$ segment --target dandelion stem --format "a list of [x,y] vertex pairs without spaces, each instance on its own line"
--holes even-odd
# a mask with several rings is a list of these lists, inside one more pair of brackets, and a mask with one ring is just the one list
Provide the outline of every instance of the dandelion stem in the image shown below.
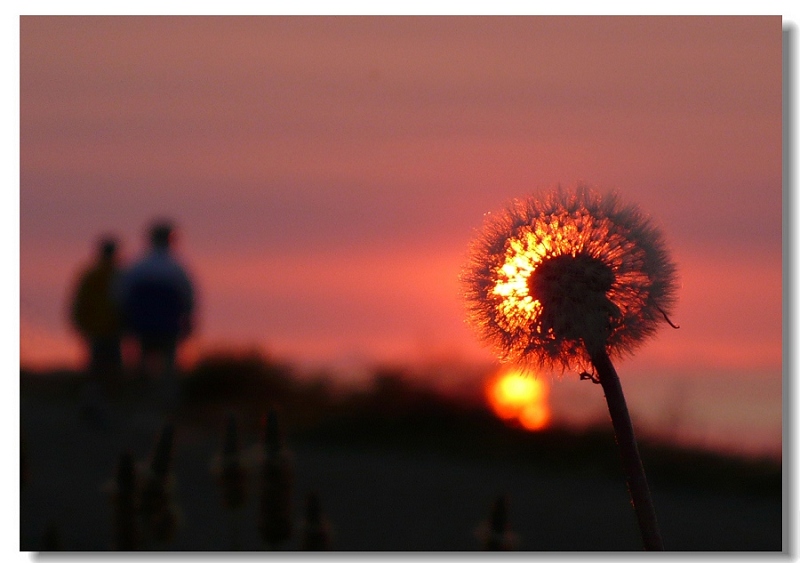
[[662,551],[664,548],[655,513],[654,506],[641,460],[630,417],[618,375],[606,351],[602,349],[592,355],[592,362],[597,372],[604,391],[621,457],[633,506],[637,517],[644,545],[646,550]]

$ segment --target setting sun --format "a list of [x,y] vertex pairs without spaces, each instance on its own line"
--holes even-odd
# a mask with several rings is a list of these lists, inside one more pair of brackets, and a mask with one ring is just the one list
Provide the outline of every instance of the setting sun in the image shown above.
[[502,372],[489,381],[486,390],[487,398],[496,415],[507,421],[515,421],[528,430],[538,430],[546,427],[550,419],[550,410],[547,402],[548,388],[544,380],[535,378],[514,369]]

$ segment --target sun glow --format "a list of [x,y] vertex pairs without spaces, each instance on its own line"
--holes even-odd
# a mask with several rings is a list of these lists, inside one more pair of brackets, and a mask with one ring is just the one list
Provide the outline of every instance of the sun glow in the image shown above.
[[486,389],[486,396],[496,415],[504,420],[517,423],[529,430],[538,430],[547,426],[550,420],[550,411],[547,399],[549,388],[544,380],[533,376],[524,374],[517,369],[503,371],[488,382]]

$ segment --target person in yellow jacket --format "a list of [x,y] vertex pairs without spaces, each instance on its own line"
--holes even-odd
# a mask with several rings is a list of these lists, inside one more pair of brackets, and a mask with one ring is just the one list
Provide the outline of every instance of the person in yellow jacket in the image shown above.
[[118,305],[113,294],[113,289],[120,271],[117,260],[117,242],[112,238],[104,238],[99,243],[97,260],[82,272],[75,289],[71,309],[71,323],[85,340],[89,354],[89,375],[102,380],[110,380],[120,375],[122,370],[121,338],[122,330],[121,316]]

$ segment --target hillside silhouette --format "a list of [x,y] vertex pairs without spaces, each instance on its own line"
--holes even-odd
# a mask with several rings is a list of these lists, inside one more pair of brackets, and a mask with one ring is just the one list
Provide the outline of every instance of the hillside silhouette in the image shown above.
[[[213,452],[220,449],[226,421],[235,416],[243,449],[259,442],[267,412],[276,412],[288,446],[294,453],[298,472],[307,471],[308,491],[297,491],[298,519],[305,493],[318,492],[318,504],[337,514],[340,536],[333,549],[451,550],[480,548],[469,525],[462,536],[435,535],[415,542],[411,530],[390,532],[397,523],[390,515],[392,505],[421,487],[431,487],[430,495],[445,495],[448,500],[418,499],[415,510],[439,514],[463,495],[446,491],[467,478],[478,489],[507,474],[516,487],[554,486],[581,489],[591,482],[602,483],[597,490],[614,489],[612,505],[619,507],[624,533],[607,532],[612,539],[564,531],[534,541],[529,530],[519,549],[535,550],[638,549],[635,526],[630,524],[620,462],[610,425],[577,430],[553,426],[533,433],[500,421],[477,396],[472,400],[436,392],[398,367],[375,368],[369,386],[343,391],[328,374],[299,378],[291,365],[274,361],[257,352],[240,353],[220,352],[202,358],[180,377],[181,400],[171,413],[154,405],[147,382],[128,378],[109,394],[105,420],[93,420],[85,411],[85,377],[80,371],[21,372],[21,425],[23,476],[21,549],[39,550],[51,523],[66,520],[55,507],[68,512],[69,495],[56,482],[91,483],[90,475],[69,475],[93,464],[95,473],[92,506],[96,507],[95,525],[108,527],[106,501],[97,493],[103,480],[111,478],[119,453],[127,449],[146,456],[165,421],[175,426],[177,462],[187,475],[176,475],[177,484],[206,479]],[[668,549],[718,550],[781,550],[782,473],[779,461],[738,457],[644,439],[639,444],[663,522]],[[80,529],[60,532],[67,549],[107,549],[103,538]],[[203,544],[187,515],[185,529],[175,549],[231,549],[224,544]],[[206,487],[182,488],[184,506],[211,504],[215,489],[210,480]],[[365,480],[374,482],[369,497],[375,511],[374,522],[345,500],[356,489],[367,495]],[[519,499],[531,491],[496,490],[509,496],[512,525],[523,530],[534,523],[519,521]],[[476,526],[494,501],[488,490],[470,501]],[[557,522],[579,508],[557,502],[546,509]],[[373,526],[380,538],[365,538],[354,529]],[[57,441],[87,440],[72,452]],[[583,506],[589,520],[594,510],[602,521],[603,506]],[[689,505],[700,502],[691,519],[681,516]],[[390,484],[380,482],[383,473],[394,475]],[[58,456],[83,456],[80,463],[72,459],[53,459]],[[388,527],[379,533],[377,526],[382,520]],[[749,532],[730,534],[738,527]],[[249,549],[257,548],[253,537]]]

